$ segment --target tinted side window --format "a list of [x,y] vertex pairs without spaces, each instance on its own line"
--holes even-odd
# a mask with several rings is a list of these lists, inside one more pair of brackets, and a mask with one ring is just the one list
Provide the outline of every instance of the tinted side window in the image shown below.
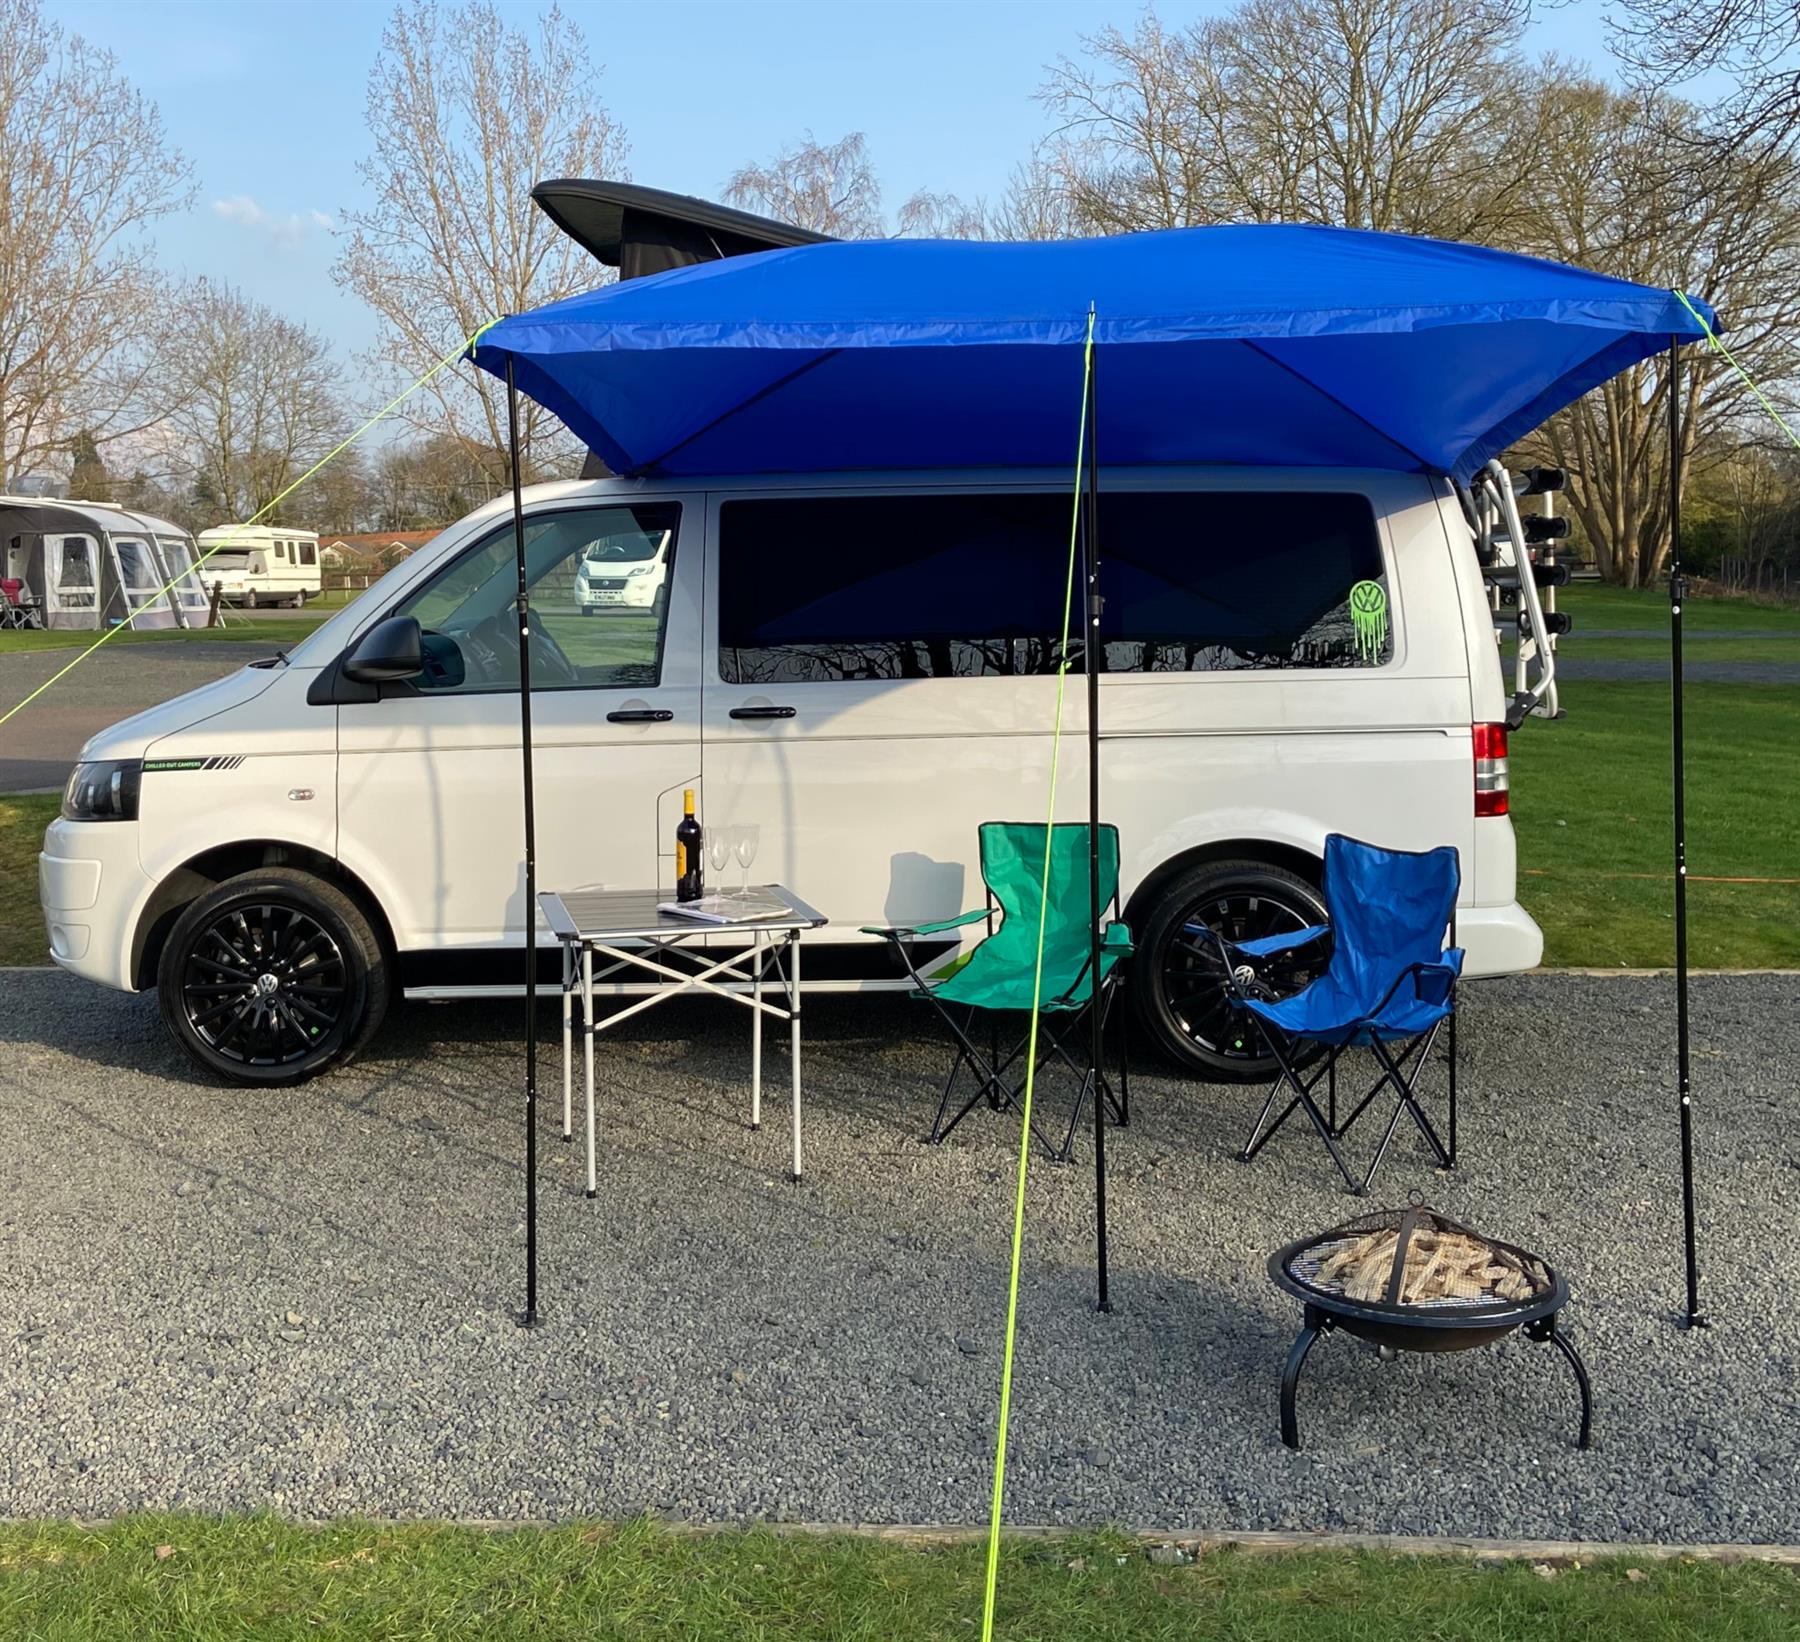
[[[720,509],[720,677],[742,684],[1034,674],[1053,671],[1063,619],[1071,507],[1067,494],[991,494],[946,496],[829,497],[732,500]],[[1104,671],[1124,672],[1375,666],[1393,654],[1384,565],[1368,499],[1350,493],[1168,492],[1102,494]]]

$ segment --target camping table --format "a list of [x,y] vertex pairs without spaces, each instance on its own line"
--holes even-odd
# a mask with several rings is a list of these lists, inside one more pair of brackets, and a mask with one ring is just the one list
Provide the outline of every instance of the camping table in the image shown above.
[[[751,893],[784,903],[787,913],[740,924],[720,924],[661,911],[658,903],[669,898],[660,891],[591,889],[539,894],[539,908],[563,952],[563,1139],[572,1139],[572,999],[581,996],[585,1071],[587,1197],[597,1196],[594,1072],[594,1036],[670,999],[688,993],[710,993],[750,1008],[752,1027],[751,1128],[761,1128],[762,1023],[764,1015],[789,1022],[794,1179],[802,1176],[800,976],[799,943],[802,932],[823,926],[828,920],[782,886],[765,884]],[[640,970],[666,983],[600,1022],[594,1021],[593,982],[626,970]],[[718,957],[698,943],[717,936],[749,936],[749,947]],[[764,979],[772,963],[784,1002],[764,998]],[[595,976],[594,954],[612,961]]]

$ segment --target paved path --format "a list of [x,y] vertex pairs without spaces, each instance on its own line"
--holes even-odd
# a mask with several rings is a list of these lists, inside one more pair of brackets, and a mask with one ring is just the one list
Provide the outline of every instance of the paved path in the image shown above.
[[[0,793],[61,788],[84,741],[95,732],[131,714],[207,683],[269,653],[254,643],[190,640],[179,643],[114,643],[102,647],[0,729]],[[9,709],[81,653],[76,648],[0,654],[0,713]]]
[[[293,1093],[260,1095],[196,1083],[160,1036],[154,1000],[109,994],[53,972],[0,972],[0,1496],[12,1514],[102,1514],[133,1506],[509,1518],[655,1510],[687,1518],[970,1523],[985,1519],[1012,1194],[1012,1124],[980,1112],[942,1149],[920,1146],[944,1052],[906,999],[808,1004],[809,1180],[787,1182],[783,1126],[746,1131],[743,1024],[710,1005],[670,1005],[607,1043],[602,1195],[583,1199],[578,1154],[543,1133],[544,1329],[525,1335],[511,1323],[521,1261],[518,1007],[405,1008],[362,1065]],[[1556,976],[1480,984],[1466,1003],[1464,1171],[1439,1179],[1402,1143],[1382,1182],[1386,1202],[1419,1188],[1448,1211],[1544,1251],[1574,1284],[1568,1319],[1597,1383],[1597,1448],[1574,1451],[1574,1387],[1552,1352],[1516,1339],[1461,1355],[1384,1362],[1343,1335],[1316,1348],[1302,1390],[1303,1453],[1277,1442],[1276,1381],[1299,1318],[1262,1269],[1270,1249],[1349,1213],[1313,1140],[1287,1132],[1250,1168],[1231,1160],[1254,1095],[1145,1075],[1134,1081],[1134,1123],[1111,1141],[1116,1313],[1091,1308],[1091,1171],[1033,1163],[1007,1513],[1012,1521],[1661,1541],[1800,1542],[1800,1314],[1792,1303],[1800,1162],[1793,1126],[1800,978],[1707,978],[1696,983],[1695,1040],[1708,1332],[1678,1333],[1680,1240],[1666,980]]]

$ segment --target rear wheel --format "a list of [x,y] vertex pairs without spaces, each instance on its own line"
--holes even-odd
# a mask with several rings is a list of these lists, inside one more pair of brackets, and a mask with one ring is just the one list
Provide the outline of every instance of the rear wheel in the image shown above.
[[[1159,1047],[1179,1064],[1214,1082],[1258,1081],[1273,1076],[1277,1068],[1249,1015],[1229,999],[1217,946],[1189,926],[1202,923],[1234,942],[1285,933],[1328,921],[1318,889],[1299,874],[1265,861],[1238,859],[1200,863],[1174,876],[1143,920],[1131,987],[1140,1023]],[[1309,983],[1323,963],[1323,943],[1253,963],[1256,980],[1283,996]]]
[[252,589],[245,593],[244,602],[244,607],[253,610],[258,608],[259,601],[257,592]]
[[172,928],[158,965],[159,1004],[166,1026],[182,1049],[203,1069],[241,1084],[272,1086],[298,1083],[354,1056],[365,1046],[384,1016],[389,996],[388,965],[380,943],[363,911],[333,884],[292,868],[265,868],[223,881],[189,906]]

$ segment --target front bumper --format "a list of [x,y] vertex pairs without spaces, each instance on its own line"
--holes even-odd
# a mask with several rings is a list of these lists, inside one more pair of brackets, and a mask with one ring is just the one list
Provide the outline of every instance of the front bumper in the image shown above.
[[133,990],[131,943],[138,917],[155,885],[143,871],[138,856],[138,828],[136,822],[73,822],[59,818],[48,827],[39,861],[39,896],[53,961],[73,973],[122,990]]

